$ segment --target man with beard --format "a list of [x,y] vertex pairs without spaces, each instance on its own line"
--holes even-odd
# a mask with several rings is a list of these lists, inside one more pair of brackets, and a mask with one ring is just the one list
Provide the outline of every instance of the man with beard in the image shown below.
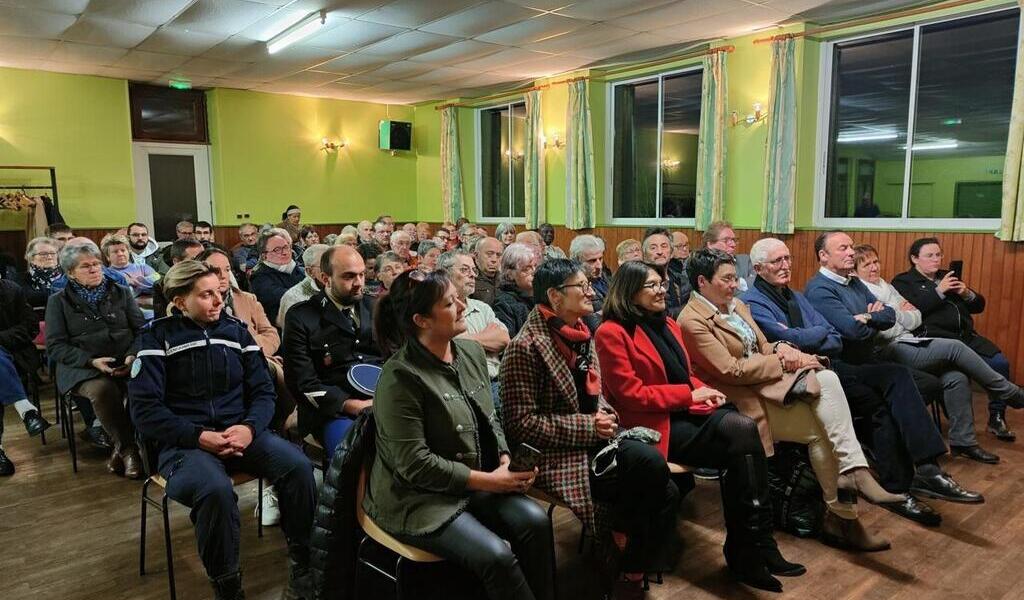
[[149,236],[149,231],[147,225],[136,222],[129,225],[127,229],[127,236],[129,240],[132,263],[139,265],[148,264],[148,259],[152,256],[156,254],[159,248],[159,244]]
[[373,398],[354,387],[348,377],[351,367],[360,364],[381,364],[380,352],[373,335],[373,298],[363,293],[365,278],[365,265],[359,253],[347,246],[334,246],[325,251],[320,260],[320,279],[323,289],[311,298],[292,307],[285,316],[283,347],[288,384],[298,402],[299,428],[301,436],[312,434],[330,456],[352,425],[356,416],[364,409],[372,406]]
[[471,298],[481,301],[489,306],[493,305],[500,283],[498,279],[501,261],[501,256],[504,249],[502,244],[498,239],[491,237],[484,237],[477,242],[475,250],[476,263],[478,270],[475,285],[475,291],[470,294]]
[[373,242],[373,223],[368,220],[364,220],[357,224],[358,238],[359,244],[367,244]]

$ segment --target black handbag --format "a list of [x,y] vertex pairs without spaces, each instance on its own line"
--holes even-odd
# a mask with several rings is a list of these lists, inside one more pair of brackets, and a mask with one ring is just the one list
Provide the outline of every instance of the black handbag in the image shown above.
[[826,508],[822,495],[822,490],[810,465],[805,445],[781,443],[776,446],[775,456],[769,461],[768,478],[769,490],[775,527],[798,537],[815,537],[820,534]]

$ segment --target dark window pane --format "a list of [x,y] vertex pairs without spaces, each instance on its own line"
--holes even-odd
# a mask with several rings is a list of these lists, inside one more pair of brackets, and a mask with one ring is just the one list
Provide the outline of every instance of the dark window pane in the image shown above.
[[695,214],[695,200],[698,140],[701,103],[702,72],[698,71],[664,78],[663,83],[663,105],[661,155],[661,212],[660,217],[671,218],[693,218]]
[[902,189],[909,104],[913,40],[913,30],[837,44],[834,50],[830,144],[825,210],[825,217],[902,217]]
[[208,143],[204,92],[197,90],[180,90],[133,83],[129,87],[129,94],[133,139],[139,140]]
[[525,138],[525,104],[512,105],[511,116],[509,105],[480,112],[482,214],[484,218],[524,217],[524,187],[523,146]]
[[924,218],[1000,218],[1000,191],[1012,101],[1019,12],[1011,11],[940,23],[921,28],[920,53],[909,216]]
[[194,220],[196,216],[196,206],[197,202],[195,180],[194,157],[186,155],[169,155],[152,154],[148,156],[154,223],[154,229],[152,233],[154,239],[172,240],[176,239],[175,228],[176,223],[182,220]]
[[[511,146],[512,150],[512,216],[518,218],[525,218],[525,162],[524,157],[526,137],[526,113],[525,104],[514,104],[512,108],[512,118],[511,122],[512,136]],[[544,168],[544,157],[541,155],[541,168]],[[547,219],[542,217],[542,221]]]
[[613,205],[613,218],[650,218],[655,216],[657,199],[658,155],[658,80],[648,82],[622,85],[614,87]]

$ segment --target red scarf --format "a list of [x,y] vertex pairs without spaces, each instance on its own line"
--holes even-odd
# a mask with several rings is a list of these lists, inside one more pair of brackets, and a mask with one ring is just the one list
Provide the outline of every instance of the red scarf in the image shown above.
[[581,318],[574,326],[570,326],[545,305],[537,304],[537,308],[549,329],[553,343],[566,362],[573,375],[575,387],[578,395],[581,413],[596,413],[601,387],[600,378],[590,356],[590,348],[591,332]]

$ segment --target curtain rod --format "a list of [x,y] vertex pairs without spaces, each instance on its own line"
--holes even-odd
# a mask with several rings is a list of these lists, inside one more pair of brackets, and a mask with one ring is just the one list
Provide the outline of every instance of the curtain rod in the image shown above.
[[952,0],[942,3],[880,14],[795,33],[783,34],[756,39],[752,42],[758,44],[781,40],[813,36],[848,28],[881,22],[903,17],[917,15],[982,2],[988,0]]
[[[589,75],[552,82],[545,84],[512,90],[472,99],[466,102],[452,102],[435,106],[435,110],[441,110],[451,107],[470,107],[476,104],[490,100],[549,88],[553,85],[572,83],[578,81],[591,79]],[[732,52],[736,49],[734,45],[727,45],[684,54],[645,63],[639,63],[600,73],[604,76],[621,72],[651,67],[661,64],[723,52]]]

